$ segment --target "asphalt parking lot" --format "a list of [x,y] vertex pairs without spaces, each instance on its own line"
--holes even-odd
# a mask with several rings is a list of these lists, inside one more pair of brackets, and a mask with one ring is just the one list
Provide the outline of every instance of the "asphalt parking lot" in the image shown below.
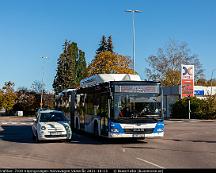
[[144,141],[116,140],[96,139],[87,135],[74,133],[72,141],[70,143],[60,142],[49,142],[37,144],[32,141],[31,130],[32,118],[0,117],[0,162],[2,168],[198,168],[216,168],[216,120],[206,120],[165,120],[165,135],[163,138],[153,139],[145,139]]

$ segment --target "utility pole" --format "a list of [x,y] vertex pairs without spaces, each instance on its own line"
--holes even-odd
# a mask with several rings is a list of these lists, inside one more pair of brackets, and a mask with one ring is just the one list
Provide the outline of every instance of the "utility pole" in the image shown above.
[[128,12],[132,13],[132,25],[133,39],[133,68],[135,74],[135,22],[134,15],[135,17],[134,13],[140,13],[144,11],[138,10],[127,10],[124,12]]
[[191,104],[190,101],[190,97],[188,98],[188,102],[189,106],[188,104],[189,110],[188,109],[189,115],[189,121],[191,118],[191,114],[190,116],[191,110],[191,106],[190,108]]
[[211,97],[212,95],[212,86],[213,74],[216,69],[216,68],[212,70],[211,77]]
[[[44,86],[44,80],[43,82],[44,78],[44,65],[42,65],[42,80],[41,93],[40,106],[41,110],[43,107],[43,100]],[[47,59],[47,57],[40,57],[43,59]]]

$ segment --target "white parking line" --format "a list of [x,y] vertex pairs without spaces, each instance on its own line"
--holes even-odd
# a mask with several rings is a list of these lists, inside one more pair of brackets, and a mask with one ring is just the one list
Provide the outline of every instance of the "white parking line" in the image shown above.
[[149,161],[139,158],[136,158],[136,159],[147,163],[162,169],[165,168]]
[[13,125],[17,124],[17,122],[11,122],[12,126]]
[[34,123],[30,122],[0,122],[1,125],[31,125]]

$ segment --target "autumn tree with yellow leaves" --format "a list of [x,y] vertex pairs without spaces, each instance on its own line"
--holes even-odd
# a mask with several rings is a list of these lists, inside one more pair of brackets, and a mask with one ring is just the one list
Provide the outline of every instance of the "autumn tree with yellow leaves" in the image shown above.
[[15,103],[15,101],[17,97],[14,91],[14,83],[10,81],[9,82],[5,82],[5,84],[2,88],[1,90],[0,88],[0,111],[3,107],[5,109],[8,114],[12,109]]
[[104,51],[100,53],[96,55],[96,56],[92,61],[88,67],[87,69],[88,73],[88,77],[89,76],[96,74],[105,74],[103,73],[110,74],[108,73],[117,74],[134,74],[134,72],[132,68],[130,67],[131,65],[131,61],[128,57],[115,53],[108,51]]

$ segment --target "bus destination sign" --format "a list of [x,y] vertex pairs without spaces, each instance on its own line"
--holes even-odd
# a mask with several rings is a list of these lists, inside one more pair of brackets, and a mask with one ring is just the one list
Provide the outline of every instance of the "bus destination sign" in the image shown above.
[[144,86],[140,85],[116,85],[115,88],[115,92],[119,92],[123,93],[121,92],[132,93],[159,93],[159,87],[156,85],[157,86],[151,85]]

